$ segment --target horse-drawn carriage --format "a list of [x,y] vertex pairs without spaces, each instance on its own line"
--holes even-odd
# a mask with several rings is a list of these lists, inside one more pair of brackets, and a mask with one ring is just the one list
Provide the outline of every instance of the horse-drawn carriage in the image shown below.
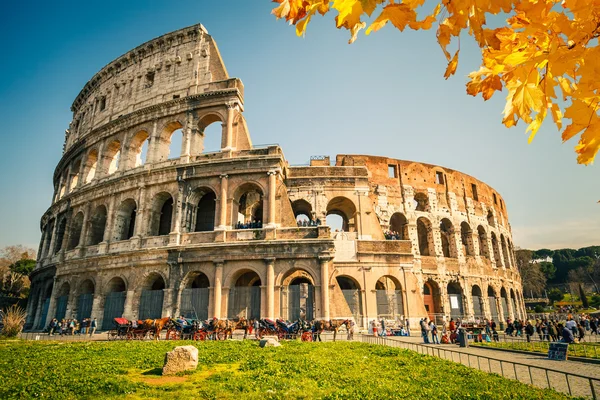
[[129,340],[136,339],[142,340],[146,338],[153,327],[148,326],[142,321],[130,321],[124,318],[114,318],[113,322],[115,327],[107,332],[108,336],[108,340],[112,340],[125,339]]

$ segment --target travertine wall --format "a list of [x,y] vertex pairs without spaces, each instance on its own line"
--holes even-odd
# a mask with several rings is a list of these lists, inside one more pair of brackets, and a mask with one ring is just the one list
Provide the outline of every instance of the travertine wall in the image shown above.
[[[214,41],[200,24],[156,38],[111,62],[89,81],[73,103],[73,121],[66,136],[64,152],[54,174],[55,191],[51,205],[41,219],[42,239],[28,307],[27,329],[42,329],[52,317],[96,317],[101,324],[116,314],[135,319],[149,313],[163,316],[181,313],[191,294],[206,296],[196,304],[202,315],[221,317],[275,317],[354,318],[364,327],[373,318],[408,319],[414,325],[422,317],[454,316],[459,311],[462,318],[496,315],[490,304],[502,309],[502,298],[512,299],[496,318],[523,316],[520,278],[514,266],[511,232],[503,198],[489,186],[465,174],[437,166],[372,156],[340,155],[332,167],[327,156],[312,158],[310,167],[289,167],[279,146],[253,147],[243,115],[243,85],[238,78],[229,78]],[[204,153],[204,133],[208,124],[221,123],[221,151]],[[327,215],[336,214],[344,219],[343,232],[332,232],[326,224]],[[303,213],[322,225],[298,227],[295,218]],[[182,149],[171,149],[171,137],[177,130],[182,130]],[[474,308],[472,293],[491,298]],[[399,230],[401,240],[385,240],[388,230]],[[147,148],[146,159],[141,159],[142,148]],[[455,309],[458,294],[462,309]]]

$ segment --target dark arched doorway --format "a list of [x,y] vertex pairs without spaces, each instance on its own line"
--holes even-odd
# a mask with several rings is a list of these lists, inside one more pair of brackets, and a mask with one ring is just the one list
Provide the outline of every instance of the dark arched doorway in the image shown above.
[[464,314],[462,290],[459,283],[455,282],[450,282],[447,288],[450,305],[450,316],[455,319],[462,318]]
[[430,319],[435,321],[435,316],[441,313],[441,299],[439,287],[435,281],[429,280],[423,286],[423,293],[424,305],[429,318]]
[[[363,322],[362,305],[362,296],[359,284],[352,278],[344,276],[338,276],[336,279],[349,309],[351,315],[358,324],[362,326]],[[343,315],[343,317],[349,317],[350,315]]]
[[91,280],[86,280],[81,284],[79,286],[79,295],[77,301],[77,319],[81,321],[86,318],[90,318],[91,316],[95,286]]
[[126,297],[126,286],[124,281],[120,277],[115,277],[109,281],[107,288],[104,306],[104,314],[102,328],[104,330],[112,329],[114,326],[113,318],[121,318],[124,310],[124,305]]
[[376,291],[377,311],[378,319],[394,320],[404,322],[403,298],[401,285],[396,278],[389,276],[382,276],[376,283],[375,287]]
[[154,273],[148,276],[142,289],[139,306],[139,319],[158,319],[162,317],[162,312],[164,296],[164,290],[166,286],[164,279],[160,274]]
[[472,291],[473,313],[475,318],[480,318],[480,319],[484,318],[483,303],[483,299],[481,290],[479,286],[473,284]]
[[209,279],[204,273],[196,272],[191,274],[185,289],[183,289],[181,297],[180,314],[187,318],[191,318],[195,319],[204,320],[208,319],[209,295]]
[[228,318],[235,318],[244,317],[248,319],[256,319],[260,318],[261,310],[261,280],[257,273],[252,271],[249,271],[242,274],[235,282],[234,286],[230,290],[228,310]]

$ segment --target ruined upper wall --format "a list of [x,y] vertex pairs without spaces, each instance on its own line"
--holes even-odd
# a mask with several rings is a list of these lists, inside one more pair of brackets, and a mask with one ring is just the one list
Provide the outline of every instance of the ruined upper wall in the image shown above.
[[442,208],[450,208],[448,193],[454,193],[458,211],[466,213],[470,206],[476,215],[484,215],[492,207],[496,213],[496,217],[501,225],[508,226],[508,217],[504,200],[498,192],[485,183],[459,171],[436,165],[377,156],[361,155],[336,155],[336,166],[362,166],[367,167],[369,174],[369,181],[374,190],[379,185],[387,187],[388,197],[397,199],[402,203],[402,187],[411,186],[415,194],[420,192],[426,194],[433,189],[437,192],[438,205]]
[[119,57],[104,67],[86,84],[72,104],[73,118],[65,139],[65,151],[94,129],[131,112],[167,101],[212,90],[217,88],[209,83],[227,80],[229,76],[219,53],[216,43],[200,23],[160,36],[141,45]]

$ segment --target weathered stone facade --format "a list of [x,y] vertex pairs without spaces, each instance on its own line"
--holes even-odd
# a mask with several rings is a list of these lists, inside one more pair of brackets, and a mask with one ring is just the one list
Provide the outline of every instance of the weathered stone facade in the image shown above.
[[[52,204],[41,220],[42,238],[29,301],[27,329],[42,329],[51,318],[98,318],[99,326],[110,327],[114,317],[145,318],[183,314],[203,318],[262,317],[355,318],[361,326],[373,318],[408,319],[414,323],[423,316],[443,316],[513,318],[525,315],[520,278],[515,266],[511,233],[504,201],[491,187],[465,174],[434,165],[361,155],[338,155],[333,167],[328,157],[312,158],[310,167],[289,167],[279,146],[253,147],[243,113],[243,85],[238,78],[229,78],[214,41],[200,24],[155,38],[112,62],[90,80],[72,105],[73,120],[66,134],[64,153],[54,173],[55,192]],[[205,128],[212,123],[222,123],[221,152],[203,153]],[[168,158],[173,132],[182,131],[181,152],[174,158]],[[343,219],[343,232],[332,232],[326,224],[329,214]],[[322,222],[321,226],[297,226],[298,215]],[[387,230],[396,232],[396,240],[385,240]]]

